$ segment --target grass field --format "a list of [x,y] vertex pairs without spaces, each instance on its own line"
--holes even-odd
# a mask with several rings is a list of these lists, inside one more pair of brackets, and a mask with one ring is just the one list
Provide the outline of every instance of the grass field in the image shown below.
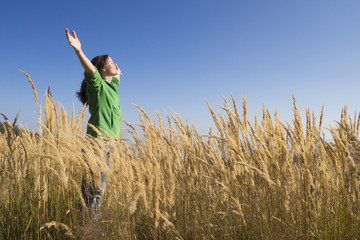
[[[242,99],[242,107],[238,108],[234,100],[229,104],[224,98],[223,113],[218,114],[208,105],[216,127],[206,135],[197,134],[196,127],[185,122],[175,113],[162,120],[159,114],[157,119],[152,119],[139,107],[139,125],[123,123],[132,138],[124,139],[91,139],[84,136],[84,108],[77,114],[68,115],[62,105],[56,105],[50,95],[46,94],[43,109],[39,108],[36,87],[32,84],[39,113],[39,128],[37,134],[22,127],[20,132],[14,130],[15,122],[7,122],[4,134],[0,134],[0,239],[254,239],[360,239],[360,203],[359,199],[360,175],[358,161],[360,157],[360,143],[358,139],[360,122],[359,115],[350,116],[345,107],[336,126],[328,127],[333,139],[332,143],[325,141],[322,128],[322,113],[317,121],[310,109],[306,113],[306,123],[304,127],[294,98],[294,119],[289,123],[281,123],[276,113],[272,117],[264,106],[261,120],[256,118],[252,124],[248,119],[246,101]],[[100,185],[99,168],[104,173],[107,184],[98,223],[85,211],[80,212],[80,205],[85,208],[81,193],[81,177],[85,176]],[[106,166],[106,161],[110,162],[111,170]],[[110,149],[110,159],[105,153]],[[136,131],[141,128],[142,136]]]

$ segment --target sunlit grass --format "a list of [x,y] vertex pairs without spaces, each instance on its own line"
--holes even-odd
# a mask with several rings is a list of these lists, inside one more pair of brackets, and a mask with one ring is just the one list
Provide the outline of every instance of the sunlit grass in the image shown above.
[[[350,117],[345,107],[342,111],[341,119],[335,127],[328,127],[333,139],[332,143],[325,141],[322,128],[322,112],[319,120],[308,110],[306,114],[306,126],[302,122],[294,97],[294,119],[289,123],[281,123],[276,113],[272,117],[264,106],[262,119],[256,119],[253,124],[248,120],[246,101],[242,99],[242,114],[233,99],[231,106],[224,98],[223,113],[218,115],[209,104],[216,129],[210,129],[207,135],[198,135],[195,126],[187,124],[175,113],[164,120],[159,115],[153,120],[139,107],[139,125],[124,123],[131,137],[127,139],[92,139],[84,136],[84,108],[76,115],[73,111],[70,117],[61,105],[56,105],[49,94],[45,94],[44,109],[39,107],[35,85],[32,85],[39,114],[38,135],[20,126],[21,132],[15,131],[15,122],[4,124],[4,133],[0,135],[0,184],[2,191],[0,198],[0,239],[97,239],[101,236],[106,239],[360,239],[359,171],[358,160],[360,156],[359,133],[359,116]],[[85,211],[80,211],[80,206],[86,208],[81,197],[81,184],[83,175],[100,185],[99,168],[104,173],[107,185],[98,223]],[[137,127],[141,127],[142,137],[136,132]],[[107,167],[106,160],[111,164],[111,170]],[[110,149],[110,159],[105,153]]]

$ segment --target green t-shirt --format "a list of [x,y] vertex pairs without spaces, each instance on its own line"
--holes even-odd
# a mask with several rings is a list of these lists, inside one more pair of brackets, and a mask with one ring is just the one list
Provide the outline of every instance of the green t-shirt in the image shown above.
[[[89,107],[89,111],[91,116],[88,122],[94,126],[100,131],[102,136],[106,138],[106,133],[111,137],[121,137],[121,121],[122,115],[117,88],[121,81],[117,78],[113,77],[111,83],[108,82],[103,79],[97,69],[94,74],[84,73],[87,86],[86,87],[86,96]],[[98,134],[89,126],[87,126],[87,134],[97,138]]]

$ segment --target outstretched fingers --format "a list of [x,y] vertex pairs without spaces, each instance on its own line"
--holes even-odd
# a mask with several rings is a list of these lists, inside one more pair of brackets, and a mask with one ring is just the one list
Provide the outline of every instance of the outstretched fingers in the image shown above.
[[66,28],[65,30],[67,39],[69,40],[67,41],[70,41],[69,36],[70,38],[69,30]]
[[77,39],[77,36],[74,30],[72,30],[72,33],[75,39]]
[[69,32],[68,28],[65,28],[66,36],[68,41],[71,47],[72,46],[75,50],[76,51],[81,51],[81,44],[75,32],[75,31],[72,30],[71,33]]
[[65,30],[67,38],[69,39],[71,37],[75,38],[76,40],[77,38],[76,34],[74,30],[72,30],[72,35],[70,34],[68,28],[65,29]]

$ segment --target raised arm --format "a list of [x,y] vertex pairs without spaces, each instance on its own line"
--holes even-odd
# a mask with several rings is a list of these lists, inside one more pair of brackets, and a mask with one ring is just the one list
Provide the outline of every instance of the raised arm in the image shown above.
[[71,47],[72,46],[74,48],[75,52],[79,59],[81,64],[87,73],[93,74],[97,71],[96,70],[94,66],[91,62],[85,55],[82,51],[81,48],[81,44],[79,40],[76,35],[75,31],[72,31],[73,36],[70,34],[68,29],[66,27],[66,36],[68,41]]

